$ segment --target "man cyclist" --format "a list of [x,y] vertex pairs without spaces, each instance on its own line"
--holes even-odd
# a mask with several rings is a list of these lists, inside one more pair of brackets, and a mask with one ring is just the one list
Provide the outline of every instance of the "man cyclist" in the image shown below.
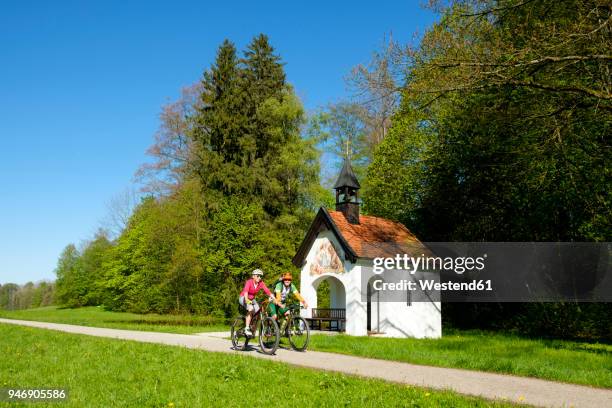
[[259,269],[255,269],[252,273],[252,278],[246,281],[245,285],[240,294],[239,300],[239,304],[247,309],[245,335],[252,337],[253,335],[250,325],[253,316],[260,311],[260,307],[255,297],[262,289],[265,294],[269,296],[271,302],[280,306],[280,302],[275,299],[270,291],[262,280],[263,275],[263,271]]
[[[289,315],[290,311],[286,304],[288,297],[293,294],[306,309],[308,307],[307,303],[297,290],[295,286],[292,282],[292,277],[291,273],[286,273],[281,276],[281,281],[277,282],[274,288],[276,303],[268,305],[271,317],[278,321],[278,314],[285,317]],[[284,326],[286,323],[286,319],[281,328],[281,333],[283,332]]]

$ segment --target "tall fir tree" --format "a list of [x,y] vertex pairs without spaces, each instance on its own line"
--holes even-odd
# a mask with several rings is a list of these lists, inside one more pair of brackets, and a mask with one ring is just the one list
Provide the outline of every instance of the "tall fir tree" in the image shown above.
[[249,85],[249,98],[254,107],[262,103],[267,99],[273,97],[281,100],[286,82],[286,77],[280,56],[276,55],[274,49],[269,42],[268,37],[264,34],[260,34],[251,41],[244,53],[244,57],[242,61],[244,65],[244,74],[246,81]]
[[[244,99],[242,83],[242,73],[239,67],[235,46],[229,40],[225,40],[218,50],[215,62],[204,74],[202,82],[201,106],[191,119],[194,123],[192,136],[195,151],[191,158],[196,162],[191,167],[196,168],[203,188],[221,192],[225,194],[235,194],[240,192],[242,186],[236,176],[240,174],[238,167],[242,164],[242,155],[241,138],[247,125],[248,121],[244,113]],[[216,201],[216,196],[211,198]]]
[[274,53],[274,48],[270,45],[268,37],[262,33],[253,39],[246,49],[242,61],[244,68],[245,90],[247,97],[247,113],[249,117],[249,139],[254,140],[255,153],[254,157],[249,158],[252,165],[253,159],[265,158],[271,149],[276,148],[275,144],[286,142],[284,140],[274,140],[275,135],[269,132],[268,112],[261,109],[274,100],[282,103],[285,92],[286,79],[281,58]]
[[303,139],[300,132],[304,119],[304,111],[292,88],[287,84],[282,62],[265,35],[258,35],[248,46],[241,61],[237,62],[235,49],[229,41],[224,42],[218,51],[216,61],[202,79],[202,106],[191,120],[195,122],[193,138],[198,151],[193,157],[198,163],[203,197],[207,208],[202,221],[207,232],[201,239],[205,280],[222,294],[222,305],[216,305],[229,315],[233,307],[235,291],[250,269],[261,267],[275,274],[292,267],[290,261],[313,210],[324,196],[318,182],[318,154],[312,142]]

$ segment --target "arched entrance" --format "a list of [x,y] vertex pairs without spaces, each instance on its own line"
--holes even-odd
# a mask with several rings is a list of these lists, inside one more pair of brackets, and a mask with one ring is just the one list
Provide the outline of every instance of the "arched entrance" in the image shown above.
[[[311,327],[321,330],[331,330],[344,331],[346,327],[346,291],[343,283],[337,278],[332,275],[323,275],[313,281],[312,285],[315,290],[315,302],[311,305],[312,309],[312,316],[310,320]],[[328,288],[323,292],[318,290],[322,285]],[[327,297],[319,299],[319,296]]]

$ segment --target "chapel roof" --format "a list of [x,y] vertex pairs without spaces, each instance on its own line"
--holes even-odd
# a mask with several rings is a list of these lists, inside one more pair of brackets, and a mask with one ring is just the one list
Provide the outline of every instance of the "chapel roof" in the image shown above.
[[423,245],[403,224],[380,217],[360,215],[360,224],[351,224],[346,218],[342,212],[330,210],[321,207],[302,243],[293,259],[294,266],[301,267],[311,247],[319,232],[323,229],[328,229],[332,231],[342,246],[347,257],[353,262],[358,258],[372,259],[379,257],[393,257],[397,254],[407,253],[413,255],[417,252],[419,256],[426,249]]

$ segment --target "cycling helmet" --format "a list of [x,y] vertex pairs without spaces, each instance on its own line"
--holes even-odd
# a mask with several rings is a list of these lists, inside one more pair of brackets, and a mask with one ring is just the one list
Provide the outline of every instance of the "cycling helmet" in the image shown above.
[[254,271],[253,269],[252,275],[254,275],[263,276],[264,274],[262,270],[260,269],[255,269]]
[[292,281],[292,274],[290,273],[286,273],[282,275],[282,279],[283,281],[287,280]]

